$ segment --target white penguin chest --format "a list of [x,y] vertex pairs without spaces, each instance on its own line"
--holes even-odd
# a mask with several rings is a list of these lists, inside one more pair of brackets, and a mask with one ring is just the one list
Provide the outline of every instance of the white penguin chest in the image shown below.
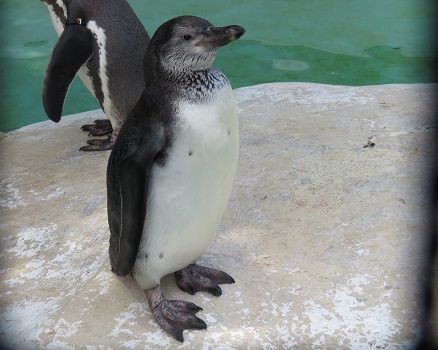
[[147,211],[143,234],[134,273],[137,282],[144,288],[149,288],[159,283],[161,277],[184,267],[194,261],[216,236],[216,231],[229,200],[238,159],[239,145],[239,137],[238,122],[232,90],[228,85],[220,90],[210,103],[200,104],[180,104],[178,114],[178,123],[173,142],[164,167],[153,166],[149,187]]

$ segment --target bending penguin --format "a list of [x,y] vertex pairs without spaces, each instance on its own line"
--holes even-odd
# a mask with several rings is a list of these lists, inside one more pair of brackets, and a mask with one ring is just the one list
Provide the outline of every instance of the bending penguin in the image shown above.
[[48,118],[56,122],[60,120],[65,99],[70,85],[77,73],[92,95],[96,98],[109,120],[98,120],[89,125],[85,125],[81,128],[94,136],[103,136],[108,134],[108,138],[87,140],[88,145],[80,148],[84,151],[97,151],[111,149],[125,118],[134,107],[144,89],[143,59],[149,40],[148,34],[126,0],[41,0],[47,5],[55,30],[60,37],[53,51],[44,82],[42,101]]
[[194,262],[216,236],[216,231],[230,197],[234,177],[238,161],[239,141],[238,121],[232,89],[229,82],[223,73],[212,67],[218,49],[243,35],[245,30],[239,26],[215,27],[205,19],[182,15],[161,25],[151,40],[145,56],[144,67],[146,86],[141,98],[123,125],[110,156],[107,171],[108,220],[111,234],[109,251],[112,271],[120,276],[131,273],[137,282],[144,291],[154,318],[160,326],[178,340],[183,342],[183,330],[188,329],[206,329],[206,323],[195,315],[201,308],[190,302],[164,299],[160,290],[160,278],[174,271],[179,288],[191,294],[200,291],[206,291],[218,296],[222,293],[219,284],[235,282],[226,272],[197,265]]

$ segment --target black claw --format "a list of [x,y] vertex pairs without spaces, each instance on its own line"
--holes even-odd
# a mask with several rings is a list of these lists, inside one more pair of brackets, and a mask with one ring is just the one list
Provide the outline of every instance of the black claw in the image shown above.
[[195,312],[193,313],[199,312],[197,311],[202,311],[203,309],[195,304],[193,303],[187,302],[187,308],[193,311]]
[[209,289],[209,292],[215,296],[217,296],[217,297],[222,295],[222,291],[220,287],[218,286],[214,286]]
[[201,319],[195,316],[194,315],[192,320],[191,318],[191,328],[199,330],[206,329],[207,329],[207,324]]
[[181,342],[184,342],[183,331],[181,330],[176,330],[175,332],[171,333],[174,337],[177,340]]
[[189,285],[187,289],[187,292],[192,295],[196,295],[194,294],[198,291],[191,285]]

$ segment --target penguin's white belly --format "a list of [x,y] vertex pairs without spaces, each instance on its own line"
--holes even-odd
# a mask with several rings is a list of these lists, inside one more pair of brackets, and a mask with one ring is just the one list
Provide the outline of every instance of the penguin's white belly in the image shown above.
[[231,194],[232,185],[237,165],[239,148],[239,137],[238,122],[232,90],[228,85],[220,90],[211,102],[203,104],[181,104],[178,113],[179,124],[164,167],[153,166],[149,187],[147,210],[143,234],[133,273],[136,280],[144,290],[157,286],[163,276],[183,268],[195,260],[215,237],[217,229]]

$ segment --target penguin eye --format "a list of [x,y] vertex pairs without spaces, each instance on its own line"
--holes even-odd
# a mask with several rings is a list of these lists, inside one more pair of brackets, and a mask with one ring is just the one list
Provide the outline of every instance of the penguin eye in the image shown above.
[[187,41],[191,40],[192,38],[192,36],[188,34],[187,34],[183,36],[183,39]]

